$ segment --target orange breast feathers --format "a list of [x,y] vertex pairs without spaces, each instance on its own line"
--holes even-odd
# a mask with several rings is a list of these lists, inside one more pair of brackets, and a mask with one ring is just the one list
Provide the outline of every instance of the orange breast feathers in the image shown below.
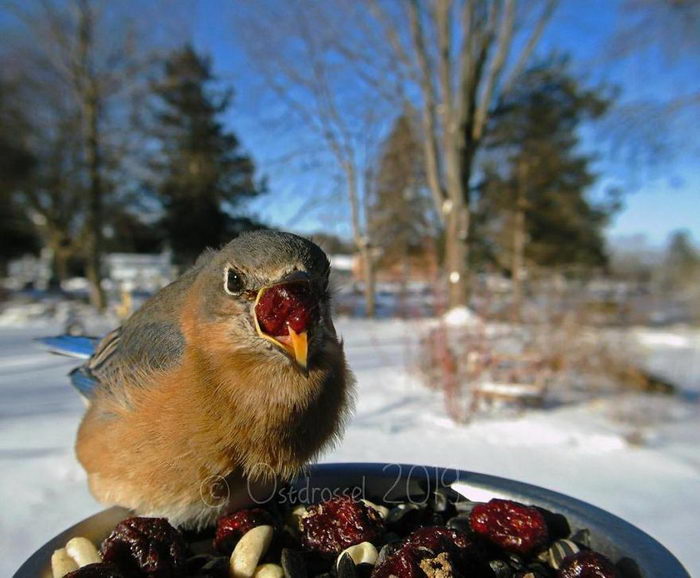
[[77,444],[78,457],[90,476],[90,485],[98,499],[131,507],[139,511],[167,511],[176,504],[183,508],[201,500],[201,482],[211,476],[227,476],[236,471],[249,478],[291,477],[323,448],[337,438],[347,409],[348,390],[351,380],[340,342],[329,343],[318,363],[304,375],[283,358],[261,357],[232,347],[226,324],[201,319],[196,283],[182,308],[181,325],[186,344],[181,363],[167,371],[149,376],[146,383],[118,385],[124,389],[119,396],[102,393],[97,395],[81,424]]

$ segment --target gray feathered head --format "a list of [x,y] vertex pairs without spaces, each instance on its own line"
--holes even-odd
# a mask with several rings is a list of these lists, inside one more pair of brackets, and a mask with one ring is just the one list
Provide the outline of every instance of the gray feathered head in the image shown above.
[[330,267],[326,254],[311,241],[289,233],[270,231],[257,231],[242,234],[218,251],[211,251],[201,257],[196,266],[200,268],[198,278],[204,278],[203,289],[206,293],[203,305],[206,318],[227,323],[235,343],[253,350],[292,358],[304,370],[325,339],[335,334],[330,317],[328,284]]

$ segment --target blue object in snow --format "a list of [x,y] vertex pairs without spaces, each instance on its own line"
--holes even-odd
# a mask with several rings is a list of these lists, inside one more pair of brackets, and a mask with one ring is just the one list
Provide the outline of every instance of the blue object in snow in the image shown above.
[[52,353],[82,359],[87,359],[92,356],[101,338],[80,336],[60,335],[61,336],[46,337],[37,339],[38,342],[45,346]]

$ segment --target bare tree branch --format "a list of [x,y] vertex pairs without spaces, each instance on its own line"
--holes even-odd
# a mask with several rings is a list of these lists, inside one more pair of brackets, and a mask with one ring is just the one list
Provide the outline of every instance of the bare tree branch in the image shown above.
[[502,90],[503,94],[509,92],[512,87],[515,80],[523,71],[540,40],[547,25],[551,19],[559,0],[548,0],[529,38],[521,52],[517,61],[504,84]]
[[[309,129],[316,133],[343,176],[346,195],[349,204],[353,239],[362,260],[368,313],[373,315],[374,291],[374,265],[366,223],[365,202],[372,172],[371,159],[366,150],[377,122],[370,107],[354,111],[352,115],[348,112],[346,94],[338,91],[337,82],[338,65],[334,58],[340,55],[345,58],[340,69],[357,77],[357,67],[367,66],[368,60],[360,49],[354,49],[326,36],[335,24],[325,22],[328,16],[321,8],[298,3],[294,10],[281,17],[287,27],[282,26],[279,36],[283,43],[276,49],[268,46],[260,47],[258,38],[252,39],[247,47],[250,52],[251,44],[258,43],[258,49],[253,51],[261,69],[267,69],[268,83],[280,100],[299,116]],[[380,85],[374,69],[364,74],[363,79],[376,86]],[[294,60],[286,51],[291,45],[300,52]],[[358,130],[358,120],[367,122],[362,130]],[[246,26],[250,27],[252,23],[246,19]],[[278,79],[272,68],[280,75]],[[324,34],[317,33],[320,28]]]
[[[473,102],[471,96],[472,77],[475,70],[475,40],[472,34],[474,28],[475,10],[475,2],[467,1],[463,4],[461,19],[462,31],[462,40],[457,73],[458,77],[457,92],[459,96],[455,117],[455,121],[460,132],[463,133],[465,128],[467,113],[473,106]],[[464,136],[462,133],[460,143],[463,142]]]
[[396,25],[379,3],[378,0],[369,0],[369,7],[372,14],[382,27],[385,34],[392,49],[397,62],[401,64],[409,81],[419,83],[420,81],[420,72],[417,71],[414,63],[404,48],[399,36]]
[[450,133],[457,129],[453,125],[454,119],[453,110],[451,68],[451,41],[452,35],[450,30],[451,22],[452,0],[437,0],[434,11],[434,17],[437,31],[438,47],[438,66],[442,99],[441,103],[443,115],[443,124],[446,133]]
[[420,86],[424,102],[422,109],[422,118],[424,133],[424,142],[426,161],[427,179],[438,211],[441,215],[443,211],[443,204],[447,196],[446,192],[441,182],[440,160],[436,136],[437,126],[437,121],[435,117],[436,99],[429,66],[425,41],[420,19],[418,0],[410,0],[408,5],[411,33],[414,49],[420,67]]
[[505,6],[501,15],[501,20],[499,28],[498,36],[496,41],[498,46],[496,54],[492,61],[488,72],[485,79],[485,86],[482,93],[480,101],[476,109],[473,130],[473,137],[477,142],[482,137],[487,118],[488,112],[490,108],[494,89],[500,77],[510,50],[513,35],[515,4],[515,0],[505,0]]

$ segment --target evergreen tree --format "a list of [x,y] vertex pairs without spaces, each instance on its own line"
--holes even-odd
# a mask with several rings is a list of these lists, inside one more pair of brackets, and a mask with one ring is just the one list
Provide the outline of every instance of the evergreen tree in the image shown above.
[[231,93],[217,90],[211,87],[215,80],[209,60],[197,54],[191,46],[186,46],[171,55],[165,64],[163,79],[153,88],[160,104],[156,114],[157,126],[156,135],[160,143],[160,156],[154,167],[160,178],[155,190],[164,210],[161,226],[179,264],[186,265],[192,263],[204,248],[218,246],[243,230],[261,226],[250,219],[234,215],[242,200],[261,194],[263,186],[254,179],[255,168],[252,159],[241,151],[237,137],[223,127],[221,117],[230,104]]
[[35,158],[23,143],[24,137],[28,131],[22,115],[7,102],[5,85],[0,85],[0,240],[0,273],[2,273],[8,260],[28,252],[35,252],[39,244],[33,225],[17,200],[17,191],[25,187],[35,165]]
[[143,253],[155,253],[164,249],[164,234],[160,226],[151,222],[147,222],[127,208],[112,205],[109,209],[109,234],[105,241],[105,251],[110,252]]
[[603,266],[607,261],[602,230],[610,214],[616,207],[615,202],[594,204],[586,194],[596,178],[591,168],[592,157],[579,151],[579,128],[584,121],[601,117],[610,102],[598,92],[583,88],[568,71],[566,60],[557,60],[527,70],[507,98],[497,108],[490,124],[488,142],[489,148],[483,168],[484,179],[480,189],[478,234],[487,240],[487,254],[505,269],[511,271],[531,265],[544,267]]
[[430,196],[423,173],[422,149],[414,124],[408,115],[401,115],[397,119],[390,133],[381,147],[374,193],[369,213],[369,225],[372,241],[382,249],[382,260],[384,264],[392,264],[425,248],[425,242],[436,235],[436,221]]
[[690,287],[696,287],[700,278],[700,253],[695,247],[687,230],[674,231],[671,235],[661,269],[662,275],[661,284],[662,288],[673,291],[682,291]]

